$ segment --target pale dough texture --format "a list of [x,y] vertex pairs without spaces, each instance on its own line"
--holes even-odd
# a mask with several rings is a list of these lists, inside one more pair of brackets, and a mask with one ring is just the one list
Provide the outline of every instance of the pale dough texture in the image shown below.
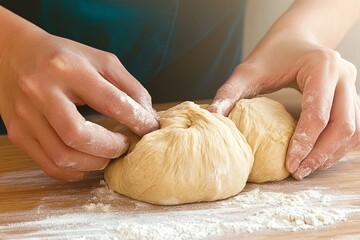
[[286,170],[285,161],[288,144],[296,126],[296,121],[286,110],[282,104],[268,98],[262,97],[261,98],[247,99],[243,99],[238,102],[229,115],[229,118],[234,121],[240,131],[245,137],[248,143],[251,147],[254,155],[254,164],[249,177],[248,181],[259,183],[270,181],[276,181],[284,179],[289,176],[289,172]]
[[126,155],[110,163],[105,172],[105,179],[111,189],[135,199],[162,205],[171,205],[224,199],[237,194],[243,189],[247,181],[258,183],[285,179],[289,174],[285,167],[285,160],[288,144],[295,128],[296,122],[281,104],[268,98],[240,99],[227,118],[217,114],[213,114],[191,102],[185,102],[160,113],[160,129],[146,135],[141,139],[128,131],[131,142],[130,149]]
[[171,205],[224,199],[237,194],[244,188],[254,161],[251,149],[243,136],[231,120],[218,114],[213,114],[191,102],[184,102],[160,114],[160,129],[144,136],[141,140],[133,135],[131,136],[132,142],[129,152],[124,156],[110,163],[105,172],[105,179],[110,188],[120,193],[135,199],[162,205]]

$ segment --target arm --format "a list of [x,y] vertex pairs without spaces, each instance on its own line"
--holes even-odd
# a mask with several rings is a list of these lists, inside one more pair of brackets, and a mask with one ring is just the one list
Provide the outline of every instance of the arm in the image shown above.
[[293,35],[308,39],[324,47],[334,49],[341,41],[358,19],[360,15],[360,2],[356,0],[296,0],[292,5],[274,24],[266,37],[270,37],[274,34],[280,34]]
[[296,179],[301,179],[319,168],[329,167],[353,148],[359,144],[360,115],[359,104],[355,86],[356,68],[333,50],[343,38],[359,17],[360,11],[360,1],[354,0],[298,0],[276,21],[250,55],[246,58],[242,64],[238,65],[231,76],[218,91],[210,110],[227,115],[239,98],[251,97],[261,93],[271,92],[290,85],[295,85],[303,93],[302,112],[296,129],[289,146],[286,161],[287,167]]
[[159,127],[151,107],[151,98],[149,94],[133,76],[129,74],[117,58],[111,54],[84,45],[76,42],[49,34],[36,26],[0,6],[0,27],[1,31],[0,40],[0,112],[8,131],[9,139],[21,148],[49,175],[56,178],[68,180],[80,180],[86,172],[102,169],[106,166],[110,159],[119,156],[128,149],[128,141],[126,137],[120,134],[112,132],[96,124],[86,121],[76,109],[76,105],[85,104],[127,126],[140,136]]

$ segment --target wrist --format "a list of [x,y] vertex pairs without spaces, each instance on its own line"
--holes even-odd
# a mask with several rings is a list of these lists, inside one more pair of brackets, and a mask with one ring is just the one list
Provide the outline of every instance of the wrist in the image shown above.
[[15,46],[19,39],[20,38],[24,38],[24,41],[27,38],[25,32],[31,31],[37,31],[41,30],[41,29],[24,19],[11,12],[4,8],[0,6],[0,19],[1,17],[0,26],[1,31],[0,38],[0,88],[1,92],[0,97],[0,115],[3,115],[7,108],[6,106],[10,104],[9,101],[9,97],[12,93],[11,88],[12,85],[11,80],[16,75],[11,65],[11,62],[13,58],[20,54],[23,55],[25,51],[24,52],[23,46],[17,47]]
[[37,26],[26,20],[6,9],[0,6],[0,16],[2,20],[0,22],[0,28],[2,33],[0,36],[0,64],[9,53],[11,53],[11,49],[19,35],[20,35],[25,31],[36,31],[41,30]]

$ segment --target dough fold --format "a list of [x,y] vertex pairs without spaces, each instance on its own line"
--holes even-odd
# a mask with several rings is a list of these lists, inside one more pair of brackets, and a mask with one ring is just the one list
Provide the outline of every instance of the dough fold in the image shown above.
[[196,202],[213,201],[236,195],[244,188],[254,161],[252,151],[245,139],[231,120],[221,115],[212,113],[191,102],[184,102],[160,114],[160,129],[146,135],[141,139],[130,133],[131,146],[127,154],[111,162],[105,171],[105,179],[110,188],[120,193],[135,199],[161,205],[172,205]]

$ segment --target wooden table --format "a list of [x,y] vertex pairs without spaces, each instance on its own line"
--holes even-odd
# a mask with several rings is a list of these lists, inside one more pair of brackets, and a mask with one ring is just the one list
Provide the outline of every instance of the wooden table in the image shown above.
[[[115,223],[124,218],[133,222],[139,215],[141,221],[154,221],[156,225],[156,219],[166,218],[181,213],[190,216],[207,216],[207,212],[211,211],[230,199],[217,203],[204,203],[170,207],[156,206],[138,202],[116,194],[108,190],[104,184],[102,172],[94,172],[81,182],[70,183],[53,180],[44,175],[25,153],[21,151],[8,140],[4,135],[0,140],[0,239],[73,239],[97,239],[103,237],[103,239],[121,239],[124,233],[117,229],[118,232],[110,237],[109,233],[116,232]],[[257,188],[261,191],[286,192],[291,193],[314,187],[322,190],[326,193],[340,195],[352,195],[352,198],[340,198],[333,205],[350,205],[360,211],[360,149],[355,149],[336,165],[328,170],[318,172],[302,181],[297,181],[290,178],[278,183],[271,183],[259,185],[249,183],[243,191],[247,192]],[[306,238],[329,239],[360,239],[360,214],[351,214],[346,221],[341,221],[333,225],[310,230],[305,230],[293,232],[289,231],[263,230],[251,233],[245,232],[239,233],[232,236],[213,236],[214,239],[236,239],[240,238],[255,239],[267,239],[271,238],[282,239],[302,239]],[[113,125],[114,121],[100,117],[95,117],[98,121],[107,126]],[[241,217],[252,214],[247,210],[241,213]],[[162,105],[157,108],[164,109],[170,105]],[[227,215],[234,217],[231,213]]]

